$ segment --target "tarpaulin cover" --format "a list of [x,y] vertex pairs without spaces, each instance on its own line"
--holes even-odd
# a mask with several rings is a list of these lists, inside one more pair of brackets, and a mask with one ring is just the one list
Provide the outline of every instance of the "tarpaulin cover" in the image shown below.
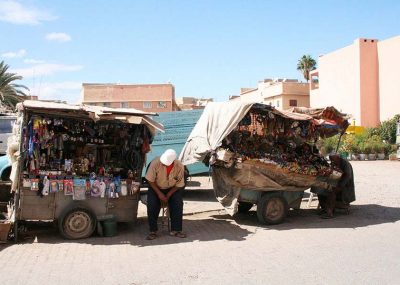
[[313,186],[322,189],[328,189],[328,178],[324,177],[318,177],[294,173],[290,173],[277,165],[267,164],[261,162],[249,161],[242,162],[240,170],[234,167],[227,169],[227,168],[215,166],[212,171],[213,183],[215,194],[219,202],[224,206],[228,213],[232,215],[237,212],[237,200],[242,189],[262,191],[277,191],[281,190],[288,191],[303,191]]
[[179,158],[184,165],[191,164],[199,161],[203,161],[204,157],[211,151],[216,150],[221,145],[222,141],[238,124],[251,108],[254,103],[248,102],[244,102],[241,100],[233,100],[228,102],[214,102],[208,103],[201,116],[189,136],[185,145],[182,150]]

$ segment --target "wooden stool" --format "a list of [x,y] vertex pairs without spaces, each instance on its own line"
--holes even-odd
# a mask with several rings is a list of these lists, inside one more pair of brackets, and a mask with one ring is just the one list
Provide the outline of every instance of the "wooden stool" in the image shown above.
[[161,226],[163,229],[166,225],[167,227],[169,232],[171,230],[170,227],[170,215],[168,205],[161,205],[162,209],[161,222]]

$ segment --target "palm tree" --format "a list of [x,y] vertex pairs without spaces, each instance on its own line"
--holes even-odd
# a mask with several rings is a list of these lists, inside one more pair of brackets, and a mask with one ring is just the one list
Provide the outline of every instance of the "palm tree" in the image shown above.
[[13,83],[14,81],[23,79],[22,77],[14,73],[7,72],[9,66],[2,61],[0,63],[0,104],[3,108],[10,109],[14,110],[16,103],[23,101],[26,95],[21,89],[30,90],[26,86],[18,84]]
[[308,82],[310,78],[309,74],[312,70],[316,69],[316,61],[309,55],[304,55],[298,60],[297,69],[297,70],[301,71],[304,77],[307,81]]

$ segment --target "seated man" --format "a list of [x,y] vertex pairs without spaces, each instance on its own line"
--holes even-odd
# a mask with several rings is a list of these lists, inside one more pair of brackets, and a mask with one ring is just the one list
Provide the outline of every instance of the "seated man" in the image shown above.
[[336,186],[332,188],[332,191],[318,194],[318,198],[321,206],[325,213],[320,217],[325,218],[333,218],[334,208],[341,208],[348,209],[351,202],[355,201],[355,191],[353,171],[351,164],[347,160],[342,158],[338,154],[334,154],[329,156],[332,165],[340,169],[343,173]]
[[166,206],[168,203],[171,221],[171,230],[170,235],[181,238],[185,238],[186,236],[182,231],[183,205],[182,189],[185,185],[184,176],[184,166],[180,161],[176,159],[176,153],[173,149],[168,149],[159,157],[154,158],[148,169],[145,177],[149,184],[147,199],[147,209],[150,232],[147,239],[152,240],[157,237],[157,222],[161,206]]

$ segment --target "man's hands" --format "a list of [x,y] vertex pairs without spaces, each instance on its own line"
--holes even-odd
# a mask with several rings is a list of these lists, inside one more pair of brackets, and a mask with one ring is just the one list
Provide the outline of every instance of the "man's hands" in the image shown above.
[[176,192],[175,187],[170,190],[170,191],[165,194],[163,194],[160,190],[160,194],[162,195],[158,195],[159,198],[161,202],[166,203],[167,203],[171,196]]
[[164,194],[158,187],[156,183],[152,182],[149,181],[149,183],[152,188],[156,193],[162,204],[166,204],[170,198],[178,189],[177,187],[174,187],[169,190],[168,193]]
[[157,193],[158,197],[162,203],[167,203],[169,198],[170,198],[170,196],[163,194],[160,190],[160,193]]

